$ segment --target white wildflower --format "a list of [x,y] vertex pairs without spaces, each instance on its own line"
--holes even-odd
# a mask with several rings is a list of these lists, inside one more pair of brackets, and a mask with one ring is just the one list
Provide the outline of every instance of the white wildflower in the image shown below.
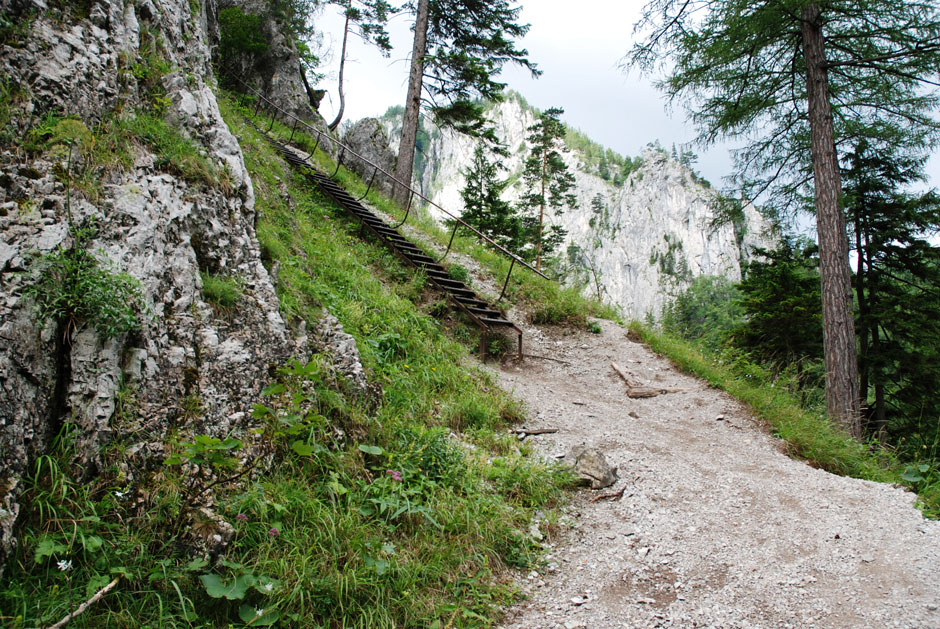
[[257,617],[258,617],[262,616],[264,612],[263,608],[256,608],[255,612]]
[[60,571],[69,571],[72,567],[72,560],[61,560],[57,562],[57,566]]

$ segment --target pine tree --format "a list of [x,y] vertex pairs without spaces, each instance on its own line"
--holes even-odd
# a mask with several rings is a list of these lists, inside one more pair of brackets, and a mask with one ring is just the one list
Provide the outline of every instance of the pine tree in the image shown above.
[[[417,0],[411,66],[395,178],[408,185],[412,178],[418,124],[422,103],[426,105],[438,125],[497,142],[493,131],[485,125],[483,106],[478,99],[494,102],[501,101],[504,85],[494,79],[506,63],[515,63],[527,68],[536,76],[540,73],[527,57],[527,51],[516,47],[513,40],[523,37],[530,27],[517,23],[519,8],[512,8],[507,0]],[[397,186],[392,196],[401,203],[407,202],[408,191]]]
[[769,189],[774,203],[785,210],[810,195],[815,199],[825,342],[828,414],[854,435],[860,436],[858,381],[845,218],[840,206],[839,153],[852,138],[867,137],[880,147],[890,142],[935,141],[936,134],[913,133],[905,137],[886,130],[939,128],[931,113],[938,101],[933,89],[940,64],[940,19],[936,3],[923,0],[829,0],[823,3],[804,0],[651,0],[638,27],[649,31],[648,38],[635,46],[628,61],[649,70],[669,62],[668,75],[660,84],[671,98],[688,102],[693,120],[701,127],[700,142],[707,144],[723,137],[753,139],[736,156],[743,196],[753,200]]
[[551,254],[564,238],[566,232],[558,225],[545,226],[547,214],[561,214],[565,208],[577,208],[577,199],[570,191],[574,188],[575,180],[563,160],[565,129],[558,117],[565,112],[560,108],[551,108],[540,114],[537,122],[528,128],[527,143],[529,154],[526,159],[522,178],[526,191],[521,200],[520,205],[527,241],[534,246],[536,266],[540,271],[542,256]]
[[823,357],[823,339],[820,309],[820,287],[816,246],[785,238],[775,251],[757,249],[759,259],[746,266],[744,279],[738,284],[745,321],[732,334],[733,343],[759,362],[768,364],[776,373],[795,365],[799,385],[804,386],[804,364]]
[[466,183],[460,194],[464,202],[464,211],[461,218],[501,245],[511,250],[518,249],[521,225],[518,215],[510,203],[501,199],[501,195],[508,185],[508,181],[499,178],[501,173],[506,168],[499,162],[491,161],[487,156],[487,151],[482,142],[475,147],[472,163],[464,172]]
[[[856,252],[856,301],[858,305],[859,366],[862,400],[867,403],[868,432],[874,435],[892,431],[896,440],[910,431],[904,425],[917,425],[925,409],[934,406],[934,399],[940,386],[940,363],[937,359],[940,342],[940,251],[925,239],[940,228],[940,197],[934,192],[915,194],[904,189],[923,180],[924,156],[903,155],[897,150],[873,150],[866,140],[861,140],[848,158],[844,173],[846,206]],[[938,432],[935,421],[932,433]]]

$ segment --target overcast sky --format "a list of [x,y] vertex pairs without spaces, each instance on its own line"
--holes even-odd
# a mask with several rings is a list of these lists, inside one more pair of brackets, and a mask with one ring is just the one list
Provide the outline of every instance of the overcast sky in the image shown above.
[[[523,0],[520,22],[532,25],[522,45],[544,74],[535,81],[522,69],[508,66],[500,78],[534,106],[543,110],[553,106],[564,107],[563,121],[585,132],[592,139],[624,155],[637,156],[647,143],[657,140],[667,149],[691,142],[696,134],[681,106],[670,112],[662,94],[653,87],[651,80],[635,71],[626,74],[618,65],[633,43],[633,26],[643,5],[642,0],[580,0],[575,11],[571,0]],[[410,16],[398,16],[391,21],[390,28],[394,49],[389,59],[381,57],[374,48],[352,37],[346,72],[346,121],[380,115],[390,106],[404,104],[407,85],[408,60],[412,41]],[[325,35],[325,47],[333,49],[333,59],[324,69],[329,77],[319,85],[329,90],[320,111],[329,122],[338,103],[336,91],[336,72],[338,67],[342,19],[336,7],[326,7],[317,23]],[[700,155],[697,168],[704,177],[720,187],[732,168],[727,146],[715,146],[707,150],[691,147]],[[927,168],[934,186],[940,179],[940,164],[934,159]]]

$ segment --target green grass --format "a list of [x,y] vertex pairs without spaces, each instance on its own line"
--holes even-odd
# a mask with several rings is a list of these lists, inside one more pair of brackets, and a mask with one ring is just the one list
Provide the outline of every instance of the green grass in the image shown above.
[[940,482],[933,478],[919,484],[907,482],[902,478],[905,468],[890,451],[858,442],[833,424],[822,414],[801,408],[799,399],[782,388],[775,388],[770,381],[763,378],[759,369],[736,368],[720,364],[712,357],[706,355],[689,343],[666,334],[660,334],[635,321],[628,328],[654,351],[670,359],[676,367],[702,379],[746,404],[785,442],[788,454],[812,465],[837,474],[874,481],[905,484],[919,491],[920,504],[925,514],[931,517],[940,517]]
[[209,304],[222,311],[229,311],[235,307],[242,296],[243,290],[241,283],[236,279],[225,276],[220,276],[201,271],[202,289],[203,296]]
[[[246,126],[231,103],[222,99],[222,111],[243,145],[261,218],[257,228],[267,265],[279,264],[278,294],[287,317],[313,323],[327,307],[356,339],[371,381],[382,386],[381,399],[362,399],[322,354],[281,368],[255,408],[253,430],[224,439],[186,434],[182,427],[199,423],[202,406],[191,394],[180,402],[189,418],[165,442],[166,463],[127,475],[127,445],[114,441],[102,452],[103,468],[87,483],[70,466],[69,438],[64,436],[53,453],[40,459],[24,488],[21,541],[0,589],[0,614],[6,626],[25,627],[52,624],[112,579],[120,579],[115,589],[69,624],[74,627],[162,627],[259,626],[269,621],[287,627],[398,627],[491,626],[515,594],[507,569],[532,567],[542,549],[527,533],[536,511],[547,513],[544,526],[553,527],[570,475],[559,468],[542,464],[504,428],[522,417],[522,409],[482,371],[467,366],[468,348],[447,337],[441,324],[421,309],[430,306],[423,280],[384,249],[359,238],[357,226],[289,169],[251,127]],[[219,525],[196,510],[211,484],[216,514],[233,528],[232,541],[218,557],[193,549],[219,531]],[[204,292],[220,304],[238,298],[230,280],[203,273]],[[121,396],[121,423],[134,424],[134,392]],[[261,474],[246,474],[253,460]]]
[[[24,140],[10,139],[15,146],[20,144],[32,154],[44,154],[62,162],[60,178],[65,181],[64,167],[68,159],[69,147],[71,142],[71,183],[94,201],[100,197],[101,183],[109,172],[127,173],[134,167],[134,154],[144,147],[154,155],[154,165],[158,170],[172,174],[191,184],[208,186],[227,192],[231,192],[231,179],[229,173],[209,160],[195,143],[157,116],[142,110],[130,115],[112,114],[90,127],[75,117],[64,117],[54,114],[46,114],[29,132]],[[16,94],[0,84],[0,119],[11,119],[16,113],[14,105]]]

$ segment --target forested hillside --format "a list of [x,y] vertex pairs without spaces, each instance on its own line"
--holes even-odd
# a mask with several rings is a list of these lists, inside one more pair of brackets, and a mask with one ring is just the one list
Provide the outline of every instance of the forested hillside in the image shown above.
[[[552,71],[523,46],[530,26],[515,2],[344,0],[0,0],[0,581],[0,621],[10,627],[457,627],[573,625],[747,626],[936,625],[937,523],[922,519],[940,514],[939,248],[940,202],[923,170],[935,145],[940,16],[932,3],[653,1],[641,17],[635,46],[620,63],[661,75],[666,93],[687,105],[705,145],[720,138],[748,139],[726,188],[702,181],[689,148],[664,149],[653,139],[640,157],[624,157],[567,125],[562,105],[536,109],[500,81],[501,70]],[[409,60],[402,98],[383,120],[347,121],[353,39]],[[328,124],[319,114],[331,55],[337,62],[339,111]],[[817,218],[816,235],[764,230],[768,224],[789,225],[799,213]],[[394,18],[408,25],[408,51],[393,39]],[[342,26],[325,33],[326,11],[338,12]]]

